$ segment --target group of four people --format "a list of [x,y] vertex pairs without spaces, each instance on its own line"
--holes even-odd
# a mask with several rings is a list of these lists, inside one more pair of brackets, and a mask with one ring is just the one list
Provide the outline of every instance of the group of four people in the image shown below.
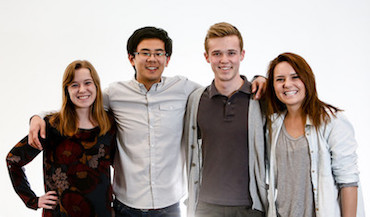
[[[188,217],[259,216],[283,217],[312,216],[355,216],[360,214],[362,207],[357,210],[357,192],[359,181],[357,165],[356,144],[352,127],[339,109],[317,99],[314,75],[304,58],[292,53],[281,54],[270,63],[267,78],[258,77],[251,83],[239,71],[240,63],[244,58],[243,39],[237,28],[227,23],[217,23],[208,30],[205,41],[205,58],[214,72],[214,81],[207,87],[203,87],[181,76],[167,77],[161,75],[171,59],[172,41],[163,29],[152,27],[140,28],[132,34],[127,43],[128,58],[135,71],[133,80],[113,83],[102,93],[98,76],[92,65],[86,61],[75,61],[67,67],[63,80],[63,105],[59,111],[42,118],[36,116],[32,118],[29,136],[20,141],[7,155],[7,164],[14,188],[27,206],[34,209],[43,208],[43,216],[114,216],[121,217],[142,216],[173,217],[180,216],[179,201],[187,194],[187,213]],[[32,160],[43,149],[45,195],[37,197],[30,187],[22,167]],[[113,188],[110,184],[110,164],[114,167]]]

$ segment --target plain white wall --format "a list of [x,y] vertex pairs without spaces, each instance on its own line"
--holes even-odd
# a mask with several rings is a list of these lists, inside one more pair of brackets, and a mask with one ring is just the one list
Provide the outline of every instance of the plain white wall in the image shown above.
[[[367,86],[370,82],[369,64],[370,60],[370,0],[338,0],[334,1],[318,0],[303,1],[289,0],[276,1],[272,0],[250,1],[246,0],[195,0],[180,1],[170,0],[108,1],[92,0],[87,1],[71,0],[58,1],[54,0],[0,0],[0,92],[1,96],[0,129],[1,186],[0,203],[0,217],[21,216],[40,216],[41,212],[27,209],[12,188],[5,163],[5,156],[13,146],[28,133],[28,122],[31,115],[39,112],[59,109],[61,101],[61,80],[65,67],[74,59],[86,59],[92,62],[100,74],[103,88],[113,81],[131,79],[134,72],[127,59],[125,48],[127,39],[135,29],[150,25],[163,28],[169,32],[174,44],[174,51],[169,66],[164,72],[165,76],[183,75],[203,85],[210,84],[213,74],[203,55],[203,42],[207,29],[214,23],[224,21],[234,24],[242,33],[245,43],[246,56],[241,66],[241,73],[251,78],[256,74],[265,75],[268,62],[280,53],[288,51],[297,53],[304,57],[312,67],[316,75],[318,92],[321,99],[345,110],[356,131],[356,137],[359,144],[358,152],[365,203],[370,201],[370,172],[367,168],[370,152],[368,138],[370,118],[369,112],[370,92]],[[25,168],[32,187],[38,195],[43,194],[42,164],[40,155]],[[369,205],[366,213],[370,213]]]

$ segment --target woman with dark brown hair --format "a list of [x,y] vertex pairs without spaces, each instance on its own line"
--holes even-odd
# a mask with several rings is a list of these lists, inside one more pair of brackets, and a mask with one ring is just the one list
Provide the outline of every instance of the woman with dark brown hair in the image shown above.
[[356,143],[352,126],[348,121],[341,110],[318,99],[314,75],[309,65],[301,56],[291,53],[283,53],[271,61],[267,74],[268,78],[266,95],[268,107],[267,106],[268,128],[269,183],[268,198],[269,202],[268,217],[280,216],[287,217],[324,217],[357,216],[362,216],[363,207],[357,206],[362,204],[358,199],[359,172],[357,165]]
[[6,160],[10,176],[14,189],[28,207],[32,209],[43,208],[43,216],[48,217],[89,217],[93,216],[112,217],[112,194],[110,164],[112,164],[116,145],[116,141],[114,121],[103,108],[102,96],[99,77],[94,67],[87,61],[76,60],[67,66],[63,78],[63,103],[60,111],[45,117],[46,127],[46,139],[42,139],[43,155],[44,187],[46,194],[39,197],[32,191],[26,177],[23,167],[34,159],[41,151],[30,146],[27,141],[27,137],[21,140],[8,154]]

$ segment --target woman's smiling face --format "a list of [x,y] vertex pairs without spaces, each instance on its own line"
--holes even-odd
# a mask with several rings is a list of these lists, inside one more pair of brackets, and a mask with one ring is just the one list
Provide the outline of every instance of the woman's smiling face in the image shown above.
[[96,94],[97,89],[94,82],[89,69],[85,68],[80,68],[75,71],[75,74],[72,82],[68,86],[68,90],[69,96],[76,109],[86,108],[90,108],[90,107],[94,102],[96,98]]
[[306,89],[304,84],[297,73],[296,73],[294,69],[288,62],[284,61],[277,64],[274,70],[273,84],[276,95],[279,100],[286,105],[288,109],[291,108],[297,109],[301,108],[303,102],[305,98],[306,93]]

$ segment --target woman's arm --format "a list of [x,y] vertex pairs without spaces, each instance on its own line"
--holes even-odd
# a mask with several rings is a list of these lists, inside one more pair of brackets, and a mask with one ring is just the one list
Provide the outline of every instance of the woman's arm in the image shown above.
[[28,207],[34,209],[38,209],[38,198],[35,194],[31,189],[25,173],[22,167],[27,164],[33,160],[41,151],[30,146],[27,142],[28,138],[26,137],[22,140],[17,144],[16,144],[8,154],[6,158],[6,161],[11,181],[16,192],[20,197],[26,205]]
[[341,211],[342,217],[356,217],[357,205],[357,187],[344,187],[340,189],[341,207]]
[[332,170],[336,183],[339,183],[340,195],[341,217],[355,217],[357,210],[357,185],[359,181],[359,173],[357,163],[357,143],[355,139],[353,126],[343,114],[341,111],[336,114],[336,118],[332,118],[332,131],[331,129],[328,143],[330,148],[331,158],[331,162]]

